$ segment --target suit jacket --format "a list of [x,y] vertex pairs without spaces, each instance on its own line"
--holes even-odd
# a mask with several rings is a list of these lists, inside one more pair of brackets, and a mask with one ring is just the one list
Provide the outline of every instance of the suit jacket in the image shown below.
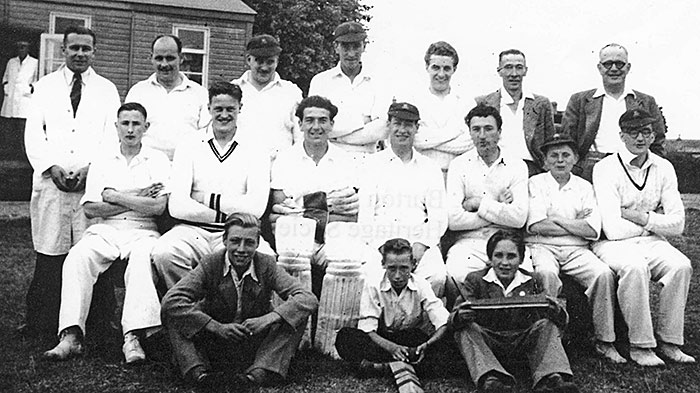
[[[559,306],[557,314],[553,316],[547,311],[533,308],[520,308],[484,311],[477,312],[475,322],[481,326],[494,331],[507,331],[525,329],[538,320],[546,318],[551,319],[554,323],[563,328],[569,319],[564,307]],[[459,328],[460,321],[456,320],[456,310],[465,299],[470,300],[497,298],[504,298],[503,289],[495,283],[483,280],[483,278],[491,268],[487,268],[468,274],[463,285],[464,290],[455,303],[455,308],[449,320]],[[520,272],[532,278],[514,289],[508,296],[536,295],[543,292],[543,286],[539,278],[520,268]]]
[[[534,95],[534,99],[527,97],[524,98],[523,109],[523,129],[527,147],[530,153],[540,167],[543,165],[543,158],[540,148],[546,139],[555,133],[553,113],[552,105],[548,98],[538,95]],[[474,98],[477,104],[483,103],[500,110],[501,100],[501,91],[500,89],[492,93]]]
[[[603,102],[603,96],[593,97],[597,88],[572,94],[563,117],[562,124],[563,132],[569,134],[578,146],[579,161],[583,160],[594,142],[600,125]],[[663,157],[666,155],[663,145],[665,140],[666,126],[664,118],[653,97],[633,89],[635,95],[626,95],[625,100],[627,109],[644,109],[657,119],[652,125],[656,137],[650,148],[652,152]]]
[[[199,265],[166,293],[162,303],[161,317],[166,327],[177,329],[187,338],[191,338],[203,329],[212,318],[222,323],[232,323],[236,317],[237,301],[237,290],[230,274],[236,274],[232,267],[229,274],[223,275],[226,249],[204,257]],[[276,312],[290,325],[295,328],[299,327],[318,306],[315,296],[309,291],[303,288],[298,280],[292,277],[276,264],[274,257],[256,252],[252,261],[259,283],[248,276],[243,280],[242,303],[242,320],[261,316],[272,311]],[[271,296],[273,290],[285,301],[274,309],[271,305]]]

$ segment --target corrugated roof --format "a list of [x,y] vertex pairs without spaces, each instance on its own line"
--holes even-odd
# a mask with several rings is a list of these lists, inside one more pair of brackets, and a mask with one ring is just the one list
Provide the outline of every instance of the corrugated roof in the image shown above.
[[131,3],[158,5],[171,6],[181,8],[208,10],[229,12],[254,15],[257,13],[242,1],[240,0],[119,0],[124,2]]

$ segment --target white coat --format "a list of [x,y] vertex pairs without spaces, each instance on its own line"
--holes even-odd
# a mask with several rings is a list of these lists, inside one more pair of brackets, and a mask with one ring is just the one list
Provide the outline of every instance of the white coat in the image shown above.
[[3,78],[4,98],[1,111],[0,116],[8,118],[27,118],[32,91],[32,86],[37,80],[38,60],[28,55],[20,64],[19,56],[12,58],[8,61]]

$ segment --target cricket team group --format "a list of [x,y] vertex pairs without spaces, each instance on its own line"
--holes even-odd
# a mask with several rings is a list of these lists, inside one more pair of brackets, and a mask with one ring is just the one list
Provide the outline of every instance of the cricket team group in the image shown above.
[[[368,34],[359,22],[345,22],[336,27],[333,38],[339,64],[313,77],[308,96],[276,72],[281,46],[272,35],[255,35],[246,44],[247,71],[233,81],[217,81],[204,88],[181,72],[182,42],[174,35],[157,36],[152,43],[153,75],[131,87],[122,105],[115,85],[91,68],[99,43],[93,30],[70,26],[63,37],[64,66],[35,82],[25,129],[26,152],[34,171],[30,210],[36,267],[27,295],[26,332],[58,334],[58,344],[42,356],[62,361],[82,354],[90,305],[106,292],[94,284],[115,261],[126,261],[122,325],[126,364],[143,362],[147,355],[139,343],[159,330],[167,333],[177,368],[193,386],[240,388],[283,384],[308,322],[317,311],[329,255],[344,255],[361,263],[363,282],[357,323],[337,331],[336,352],[363,373],[381,373],[397,362],[420,374],[432,363],[464,361],[473,384],[482,392],[512,391],[515,377],[500,363],[516,356],[527,360],[535,392],[578,392],[561,339],[569,317],[560,299],[561,275],[570,276],[583,287],[592,312],[592,347],[605,361],[653,366],[696,361],[684,352],[684,313],[692,271],[691,261],[665,239],[683,232],[685,215],[673,166],[664,157],[665,121],[653,97],[630,88],[624,81],[631,67],[625,47],[609,43],[599,51],[600,86],[571,95],[561,125],[555,127],[552,103],[522,85],[528,70],[524,53],[513,48],[500,53],[496,70],[504,82],[496,91],[476,98],[462,96],[449,84],[460,60],[454,47],[442,41],[431,44],[425,54],[426,81],[408,83],[415,91],[386,92],[361,61]],[[309,255],[313,286],[305,286],[277,263],[276,242],[289,233],[279,229],[310,211],[320,212]],[[615,346],[614,311],[617,303],[629,329],[629,356],[622,357]],[[649,301],[650,279],[661,284],[658,313],[653,319]]]

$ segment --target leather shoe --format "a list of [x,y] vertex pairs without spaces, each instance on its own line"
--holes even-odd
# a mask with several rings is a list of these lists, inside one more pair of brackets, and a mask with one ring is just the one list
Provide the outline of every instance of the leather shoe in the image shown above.
[[579,389],[574,383],[570,382],[564,380],[561,374],[557,373],[553,373],[543,378],[537,385],[534,390],[535,393],[579,393]]
[[630,347],[630,357],[633,361],[639,365],[649,367],[665,366],[664,361],[657,356],[652,349],[644,348]]
[[612,343],[607,342],[597,341],[595,344],[595,350],[597,354],[603,357],[613,363],[618,364],[623,364],[627,362],[627,360],[621,356],[617,350]]
[[660,355],[674,362],[681,363],[695,363],[695,358],[682,352],[677,345],[661,342],[658,347],[657,350]]
[[479,390],[480,392],[485,393],[508,393],[512,392],[512,386],[507,384],[502,381],[502,379],[495,375],[487,375],[483,381]]

